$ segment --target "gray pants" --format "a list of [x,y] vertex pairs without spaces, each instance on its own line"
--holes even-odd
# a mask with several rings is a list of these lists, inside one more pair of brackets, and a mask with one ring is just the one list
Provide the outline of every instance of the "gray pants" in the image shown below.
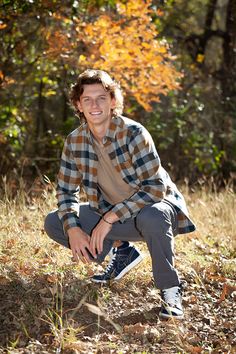
[[[175,209],[169,204],[164,201],[149,205],[141,209],[135,219],[129,219],[123,223],[118,222],[114,223],[111,230],[104,240],[104,246],[103,253],[99,255],[97,261],[102,262],[110,250],[115,240],[130,241],[146,241],[152,260],[152,267],[155,284],[158,289],[163,289],[179,285],[179,279],[178,274],[174,266],[174,237],[177,233],[177,214]],[[48,214],[45,220],[45,230],[50,238],[62,245],[69,248],[68,236],[64,234],[62,224],[58,216],[57,209]],[[83,229],[89,236],[101,217],[96,213],[90,209],[88,203],[80,204],[80,222]]]

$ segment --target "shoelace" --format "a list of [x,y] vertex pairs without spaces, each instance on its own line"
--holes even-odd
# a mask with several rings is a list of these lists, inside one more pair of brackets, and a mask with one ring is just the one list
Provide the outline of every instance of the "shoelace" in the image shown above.
[[105,271],[105,274],[109,274],[110,272],[114,267],[116,261],[117,261],[116,257],[117,259],[117,252],[115,251],[113,256],[109,262]]
[[167,304],[176,305],[177,305],[180,300],[179,296],[181,295],[181,291],[179,287],[177,286],[171,288],[162,290],[163,295],[163,299]]

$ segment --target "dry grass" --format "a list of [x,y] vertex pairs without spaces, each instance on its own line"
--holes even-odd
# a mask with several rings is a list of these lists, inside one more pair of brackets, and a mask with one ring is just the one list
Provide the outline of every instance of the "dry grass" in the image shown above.
[[[192,218],[196,222],[198,229],[195,233],[182,236],[176,238],[177,265],[181,275],[188,282],[184,297],[184,303],[186,310],[186,319],[180,322],[162,321],[157,317],[160,301],[158,293],[154,290],[149,256],[134,270],[118,283],[113,283],[108,286],[92,285],[88,279],[93,272],[98,270],[96,266],[76,265],[72,263],[70,252],[55,244],[48,239],[43,230],[43,220],[48,211],[55,207],[55,199],[53,190],[45,185],[38,196],[32,196],[32,188],[26,193],[23,185],[13,200],[7,185],[1,202],[0,227],[1,249],[0,284],[1,308],[0,321],[0,352],[11,353],[140,353],[233,353],[235,349],[234,329],[235,303],[235,232],[236,228],[235,207],[235,194],[229,189],[216,194],[202,189],[193,193],[185,192]],[[138,244],[143,251],[147,253],[146,244]]]

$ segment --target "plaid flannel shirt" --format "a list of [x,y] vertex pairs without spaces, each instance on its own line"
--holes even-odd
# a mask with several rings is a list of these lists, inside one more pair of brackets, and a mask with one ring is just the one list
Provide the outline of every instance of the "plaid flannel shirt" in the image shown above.
[[65,142],[62,154],[60,169],[58,175],[57,195],[58,201],[58,210],[59,216],[63,224],[65,232],[71,227],[80,226],[79,216],[80,200],[80,191],[82,185],[86,194],[90,207],[101,215],[110,210],[117,214],[122,224],[126,219],[135,217],[140,210],[144,206],[158,202],[165,199],[174,205],[178,213],[178,233],[185,233],[195,231],[195,226],[188,216],[186,205],[183,197],[162,166],[153,141],[151,136],[141,124],[122,116],[112,118],[110,126],[104,138],[103,142],[106,147],[110,158],[114,167],[121,175],[124,181],[132,186],[136,191],[131,197],[115,205],[111,205],[104,199],[97,183],[97,168],[98,158],[93,147],[93,137],[86,123],[82,125],[69,134]]

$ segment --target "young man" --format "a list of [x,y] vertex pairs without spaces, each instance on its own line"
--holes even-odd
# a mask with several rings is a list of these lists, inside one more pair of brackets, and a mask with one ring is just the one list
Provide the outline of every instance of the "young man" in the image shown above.
[[[71,92],[71,101],[74,107],[85,120],[85,123],[71,133],[65,141],[58,178],[57,196],[58,200],[58,210],[51,212],[45,219],[45,230],[51,238],[63,245],[71,248],[74,259],[89,262],[93,261],[102,262],[111,249],[115,240],[122,240],[123,244],[119,247],[112,250],[113,256],[105,274],[93,276],[93,281],[105,281],[122,276],[142,259],[138,250],[131,246],[127,241],[146,241],[152,261],[153,274],[156,287],[160,289],[163,302],[160,312],[161,317],[183,318],[183,311],[181,301],[181,286],[177,271],[174,266],[174,235],[195,231],[195,226],[189,218],[185,202],[183,197],[162,166],[153,141],[147,130],[140,124],[121,115],[123,108],[123,99],[119,86],[106,72],[98,70],[86,70],[79,77]],[[80,186],[82,186],[87,196],[88,203],[81,203],[79,199]]]

